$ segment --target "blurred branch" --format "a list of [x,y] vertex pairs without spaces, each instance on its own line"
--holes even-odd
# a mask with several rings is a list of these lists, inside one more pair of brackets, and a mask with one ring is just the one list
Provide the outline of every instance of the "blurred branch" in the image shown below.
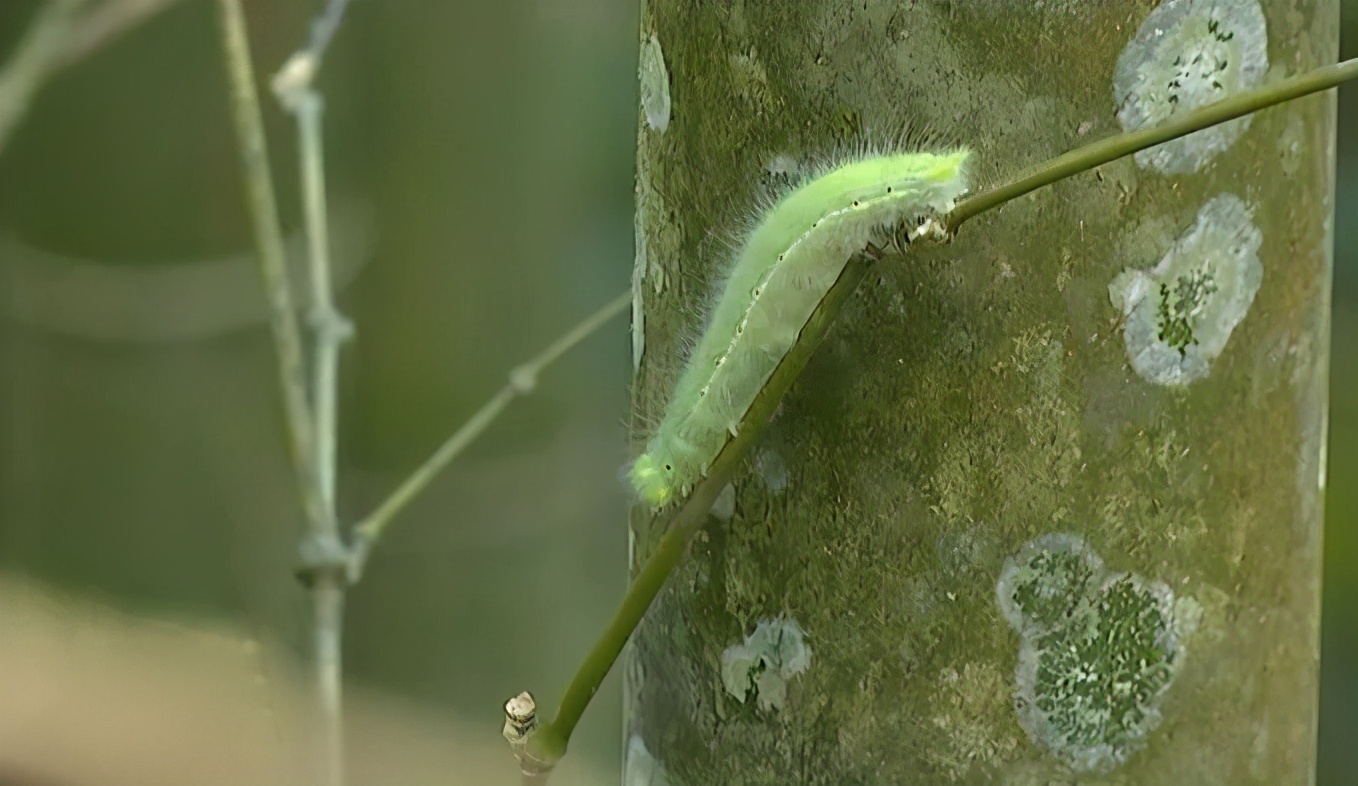
[[102,4],[88,12],[69,30],[57,62],[58,67],[63,68],[73,65],[114,40],[132,28],[181,0],[106,0]]
[[292,54],[273,77],[273,89],[286,106],[303,95],[311,92],[311,86],[318,72],[325,52],[338,29],[351,0],[328,0],[327,6],[313,22],[308,43]]
[[[343,756],[341,638],[345,586],[349,579],[349,553],[339,536],[333,502],[332,469],[326,470],[327,460],[333,461],[333,407],[309,406],[304,376],[303,341],[294,316],[293,299],[286,273],[284,251],[241,0],[220,0],[224,48],[232,87],[234,111],[264,287],[269,303],[291,452],[308,521],[308,531],[301,544],[302,575],[311,587],[314,605],[314,639],[317,686],[323,724],[323,783],[336,786],[343,783]],[[314,212],[323,212],[323,201],[314,205],[314,197],[308,200],[308,233],[314,283],[320,276],[325,289],[313,292],[313,313],[324,310],[330,299],[330,276],[326,254],[324,219],[316,224]],[[323,189],[318,152],[313,160],[303,162],[305,180],[314,188]],[[318,412],[329,419],[330,437],[321,437],[312,414]],[[315,364],[325,374],[325,364]],[[333,363],[327,372],[333,377]]]
[[313,408],[316,458],[315,463],[322,500],[331,523],[335,523],[335,487],[337,436],[337,390],[338,358],[341,345],[353,335],[353,326],[334,304],[325,178],[322,126],[323,98],[308,87],[293,93],[279,93],[280,102],[295,115],[298,126],[303,201],[310,276],[308,327],[313,331],[313,349],[311,401]]
[[93,6],[92,0],[50,0],[39,9],[29,29],[0,73],[0,152],[4,148],[10,134],[26,114],[33,97],[45,82],[61,70],[76,63],[115,40],[124,33],[180,0],[108,0]]
[[240,0],[221,0],[227,54],[235,90],[236,113],[266,291],[273,306],[273,327],[293,453],[311,526],[302,544],[303,576],[312,587],[315,617],[314,643],[319,695],[324,727],[324,783],[337,786],[345,780],[342,665],[342,629],[346,586],[357,580],[370,547],[394,515],[494,419],[513,397],[531,392],[539,372],[631,302],[630,293],[619,298],[582,323],[532,361],[515,369],[505,390],[482,410],[384,503],[375,514],[357,528],[355,545],[347,546],[341,536],[336,513],[336,471],[339,350],[353,328],[334,304],[324,169],[323,98],[312,86],[323,56],[341,20],[349,0],[331,0],[312,28],[309,44],[292,55],[274,76],[270,84],[281,104],[297,121],[309,269],[309,327],[313,333],[310,396],[304,381],[302,339],[292,315],[292,296],[282,272],[280,236]]
[[419,467],[382,503],[357,526],[355,532],[355,565],[361,568],[370,548],[382,535],[393,518],[402,510],[454,459],[483,432],[515,398],[526,395],[534,389],[539,374],[572,348],[630,306],[633,294],[629,291],[623,293],[580,322],[541,353],[510,372],[509,381]]
[[270,308],[270,315],[289,436],[289,443],[312,533],[316,535],[324,534],[325,513],[314,467],[314,439],[303,374],[302,339],[294,315],[293,297],[287,277],[283,244],[246,29],[240,0],[219,0],[225,54],[232,91],[233,109],[260,270]]
[[301,183],[310,275],[308,326],[312,334],[310,399],[314,453],[310,467],[314,474],[323,518],[316,522],[308,544],[318,552],[312,582],[315,618],[314,643],[324,724],[324,783],[339,786],[345,782],[344,750],[342,646],[345,588],[356,576],[352,554],[341,537],[336,510],[336,490],[338,427],[338,373],[341,345],[353,336],[353,324],[335,307],[329,236],[322,122],[325,101],[311,86],[324,52],[340,23],[348,0],[332,0],[312,27],[310,43],[292,56],[272,79],[274,94],[297,121]]
[[33,96],[57,66],[66,33],[85,0],[53,0],[40,7],[34,20],[0,75],[0,151],[4,148],[9,133],[25,115]]

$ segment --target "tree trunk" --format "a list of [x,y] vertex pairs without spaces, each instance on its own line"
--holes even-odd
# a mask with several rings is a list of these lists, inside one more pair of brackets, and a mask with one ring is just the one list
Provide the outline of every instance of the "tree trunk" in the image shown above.
[[[884,258],[842,315],[735,482],[735,514],[702,532],[641,627],[627,656],[627,784],[1256,784],[1311,783],[1314,760],[1335,100],[1329,95],[1302,100],[1080,175],[970,222],[952,245]],[[1337,2],[1076,2],[644,1],[637,198],[635,452],[661,413],[742,229],[800,170],[867,145],[971,146],[975,188],[991,186],[1055,154],[1259,83],[1333,62],[1337,53]],[[658,536],[639,513],[633,520],[634,569]]]

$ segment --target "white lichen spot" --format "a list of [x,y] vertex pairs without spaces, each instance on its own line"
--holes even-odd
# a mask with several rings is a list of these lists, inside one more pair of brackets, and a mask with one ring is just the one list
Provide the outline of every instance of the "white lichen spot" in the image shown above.
[[1202,207],[1192,228],[1178,239],[1153,270],[1125,270],[1109,284],[1110,301],[1124,314],[1124,340],[1132,368],[1148,382],[1170,386],[1186,385],[1208,375],[1212,362],[1221,354],[1231,334],[1249,309],[1262,282],[1262,267],[1258,254],[1263,234],[1253,222],[1251,209],[1239,198],[1229,193],[1214,197]]
[[622,786],[668,786],[669,782],[668,775],[663,765],[649,750],[640,734],[633,734],[629,737],[624,761]]
[[[1154,125],[1181,111],[1188,111],[1260,84],[1268,68],[1266,22],[1258,0],[1166,0],[1148,16],[1117,60],[1114,79],[1114,97],[1121,126],[1128,131]],[[1246,116],[1134,154],[1138,164],[1170,175],[1194,172],[1209,160],[1230,147],[1249,127],[1252,116]]]
[[[650,167],[643,166],[638,169],[635,193],[637,219],[634,224],[635,256],[633,276],[634,316],[641,310],[637,300],[640,296],[642,282],[649,280],[653,292],[658,295],[664,291],[666,279],[663,261],[677,252],[682,238],[681,227],[667,204],[661,189],[652,186],[651,180],[652,172]],[[639,331],[634,328],[634,362],[638,363],[643,347],[637,345]]]
[[[631,280],[632,296],[631,321],[632,356],[634,373],[639,371],[644,354],[645,345],[644,283],[651,264],[647,234],[641,221],[637,220],[634,227],[635,256]],[[645,182],[639,179],[637,200],[640,210],[643,196],[651,189],[643,187]]]
[[659,133],[664,133],[670,123],[671,113],[670,78],[665,65],[663,52],[657,37],[653,34],[641,44],[639,59],[639,81],[641,105],[649,127]]
[[766,489],[772,494],[778,495],[787,489],[789,478],[788,470],[781,453],[771,448],[765,448],[756,455],[754,462],[755,472]]
[[1181,667],[1185,652],[1184,641],[1202,624],[1202,606],[1191,598],[1176,597],[1167,585],[1128,573],[1106,573],[1101,559],[1078,537],[1056,532],[1029,543],[1006,562],[996,589],[1001,611],[1021,637],[1013,705],[1029,738],[1077,772],[1106,772],[1122,764],[1143,746],[1162,720],[1160,703]]
[[712,516],[722,521],[728,521],[734,516],[735,508],[735,490],[733,485],[728,483],[722,490],[714,501],[710,511]]
[[947,585],[971,585],[974,575],[981,571],[988,573],[992,570],[997,551],[993,535],[994,528],[982,523],[969,526],[951,526],[945,529],[936,542],[935,548],[939,565]]
[[642,281],[644,277],[644,266],[638,265],[634,270],[633,294],[631,318],[633,372],[639,371],[645,350],[645,320],[643,296],[641,291]]
[[769,161],[766,170],[770,176],[792,176],[801,173],[801,167],[797,160],[791,156],[786,154],[779,154]]
[[1294,177],[1298,174],[1303,153],[1306,148],[1306,123],[1299,114],[1292,114],[1278,140],[1278,150],[1282,169],[1284,174],[1290,177]]
[[722,654],[721,675],[726,691],[743,704],[754,692],[758,708],[764,712],[781,710],[786,702],[787,685],[790,680],[808,669],[811,661],[811,650],[806,641],[806,635],[794,620],[781,619],[761,621],[752,634],[742,643],[727,648]]

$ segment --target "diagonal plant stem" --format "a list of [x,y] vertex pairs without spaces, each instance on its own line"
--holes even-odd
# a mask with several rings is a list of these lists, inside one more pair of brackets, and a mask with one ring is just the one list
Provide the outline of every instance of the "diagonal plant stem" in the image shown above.
[[304,94],[311,92],[311,86],[319,71],[323,57],[342,21],[351,0],[329,0],[326,6],[312,23],[308,41],[304,46],[295,51],[273,77],[273,89],[285,106],[291,108],[290,103],[297,100]]
[[623,293],[584,319],[537,356],[510,371],[508,382],[450,437],[387,498],[355,528],[355,563],[361,566],[370,548],[382,535],[390,523],[439,473],[483,432],[513,400],[532,391],[541,372],[567,352],[631,305],[633,295],[628,291]]
[[945,223],[948,230],[955,233],[960,225],[971,218],[1034,190],[1117,159],[1211,126],[1247,115],[1274,105],[1335,87],[1358,76],[1358,58],[1319,68],[1297,76],[1250,90],[1175,116],[1160,124],[1091,143],[1056,157],[1044,163],[1030,175],[979,194],[961,203],[947,218]]
[[789,387],[801,373],[838,314],[870,268],[871,257],[859,255],[846,266],[800,333],[797,342],[778,365],[768,383],[760,390],[734,436],[714,460],[708,474],[667,523],[665,533],[632,582],[619,608],[568,686],[554,720],[538,727],[520,757],[526,776],[545,779],[545,775],[561,756],[582,714],[631,635],[684,552],[691,537],[707,522],[713,503],[732,477],[749,448],[756,442]]
[[321,59],[338,29],[349,4],[351,0],[329,0],[327,6],[313,22],[308,43],[304,50],[319,61]]
[[70,30],[57,63],[57,67],[67,67],[84,58],[137,25],[175,4],[181,0],[106,0],[84,14]]
[[39,8],[35,18],[0,75],[0,150],[4,147],[9,132],[25,115],[33,96],[50,73],[56,69],[67,33],[85,0],[52,0]]
[[[761,434],[776,407],[806,365],[808,359],[868,270],[862,255],[850,261],[799,335],[798,341],[779,364],[703,480],[663,525],[665,535],[632,581],[616,613],[573,677],[551,722],[539,723],[535,715],[527,720],[512,713],[525,703],[536,711],[530,694],[522,694],[506,704],[505,734],[529,784],[545,785],[555,764],[563,757],[578,721],[630,637],[685,552],[688,542],[706,521],[713,502],[732,477],[744,455]],[[1033,174],[979,194],[962,202],[939,222],[926,222],[914,237],[949,240],[963,222],[1043,186],[1125,156],[1251,112],[1334,87],[1358,76],[1357,58],[1236,95],[1186,113],[1157,126],[1095,142],[1044,162]]]

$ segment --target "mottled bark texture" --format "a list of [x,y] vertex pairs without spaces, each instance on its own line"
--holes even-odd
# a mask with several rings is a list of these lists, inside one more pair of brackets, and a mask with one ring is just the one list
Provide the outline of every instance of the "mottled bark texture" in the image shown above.
[[[1296,102],[1068,180],[968,224],[954,244],[884,259],[835,326],[736,481],[734,516],[702,534],[639,630],[627,657],[627,784],[1275,784],[1309,783],[1313,766],[1333,167],[1333,95]],[[984,188],[1069,148],[1241,88],[1334,61],[1338,4],[1281,0],[1160,3],[650,0],[644,3],[637,200],[635,446],[659,416],[741,230],[800,167],[867,142],[890,145],[908,131],[928,144],[966,144],[976,150],[975,184]],[[634,562],[655,542],[640,513],[634,519]]]

